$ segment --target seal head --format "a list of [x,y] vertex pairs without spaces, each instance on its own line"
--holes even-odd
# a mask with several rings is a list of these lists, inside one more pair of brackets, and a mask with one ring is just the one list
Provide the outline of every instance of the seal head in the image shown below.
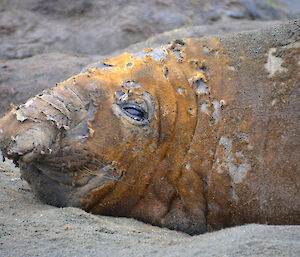
[[148,49],[138,54],[124,54],[118,57],[103,61],[87,69],[82,73],[35,97],[12,113],[7,115],[2,122],[11,124],[11,128],[7,127],[5,133],[7,138],[13,135],[14,140],[5,146],[9,156],[19,162],[23,177],[30,183],[43,201],[58,206],[78,206],[96,214],[133,217],[157,225],[192,233],[205,232],[205,205],[200,203],[196,209],[189,206],[190,196],[203,203],[202,186],[199,191],[186,188],[187,183],[203,183],[195,173],[185,174],[185,166],[184,159],[194,135],[197,119],[197,99],[194,90],[186,78],[195,73],[203,74],[195,62],[180,62],[184,42],[175,42],[165,48]]

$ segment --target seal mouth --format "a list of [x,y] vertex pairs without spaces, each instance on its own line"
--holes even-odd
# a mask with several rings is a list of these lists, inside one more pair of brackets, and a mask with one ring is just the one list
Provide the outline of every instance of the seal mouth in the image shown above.
[[54,181],[58,183],[75,187],[82,186],[86,185],[89,181],[91,179],[95,176],[92,175],[86,175],[79,178],[76,178],[74,172],[64,172],[60,169],[55,167],[50,167],[42,163],[35,163],[32,165],[36,168],[46,176]]
[[80,178],[75,179],[75,173],[71,174],[71,172],[63,172],[51,167],[38,163],[32,164],[21,164],[21,178],[26,180],[40,200],[48,204],[60,207],[78,207],[82,208],[84,205],[81,200],[82,199],[87,198],[88,193],[94,189],[112,180],[103,172],[99,171],[97,175],[93,174],[85,174]]

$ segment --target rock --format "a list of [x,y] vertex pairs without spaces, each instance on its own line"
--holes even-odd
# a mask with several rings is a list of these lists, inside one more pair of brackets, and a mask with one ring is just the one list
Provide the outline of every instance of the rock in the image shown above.
[[0,60],[0,118],[6,111],[10,104],[19,104],[46,88],[53,87],[57,83],[77,73],[92,60],[87,57],[65,53],[50,53],[48,54],[43,54],[20,60]]
[[94,55],[105,55],[134,43],[144,40],[153,35],[184,26],[197,25],[213,23],[223,17],[229,17],[247,19],[272,20],[277,19],[284,20],[295,17],[293,10],[294,5],[288,6],[277,4],[279,0],[270,1],[257,1],[250,0],[228,1],[224,0],[212,1],[203,0],[199,1],[188,0],[160,1],[140,1],[136,0],[126,1],[117,0],[112,5],[110,1],[82,0],[46,0],[42,1],[36,0],[2,0],[0,4],[0,59],[24,58],[41,53],[56,51],[68,51],[81,54]]
[[280,21],[258,21],[238,20],[234,20],[227,18],[222,18],[221,20],[213,24],[207,25],[189,26],[176,29],[157,34],[151,37],[144,41],[133,44],[124,49],[118,50],[110,54],[112,56],[116,56],[124,52],[137,52],[149,47],[157,47],[168,42],[175,39],[190,38],[197,38],[205,36],[230,33],[244,31],[259,29],[264,29],[275,25],[280,23]]

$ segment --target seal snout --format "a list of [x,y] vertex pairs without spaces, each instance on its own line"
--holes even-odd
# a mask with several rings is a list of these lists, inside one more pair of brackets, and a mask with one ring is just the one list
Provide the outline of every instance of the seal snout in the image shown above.
[[54,128],[45,123],[39,122],[35,122],[27,120],[25,121],[21,121],[17,119],[14,111],[12,111],[9,113],[0,120],[0,149],[3,153],[3,155],[13,159],[15,163],[20,161],[28,163],[33,161],[43,155],[47,153],[51,152],[51,147],[56,137],[56,132]]
[[22,131],[15,135],[11,137],[11,141],[10,146],[7,150],[7,155],[16,158],[22,158],[22,161],[27,162],[33,161],[35,159],[39,156],[51,152],[50,148],[52,141],[53,137],[51,132],[48,128],[42,127],[36,126],[38,127],[29,128],[28,130]]

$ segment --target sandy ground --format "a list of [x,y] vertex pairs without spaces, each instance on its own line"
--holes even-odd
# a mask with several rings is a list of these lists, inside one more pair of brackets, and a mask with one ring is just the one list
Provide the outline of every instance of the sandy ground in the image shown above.
[[[300,5],[298,0],[254,1],[248,0],[232,1],[228,0],[208,1],[113,1],[81,0],[21,0],[1,0],[0,8],[0,118],[11,103],[18,104],[23,102],[29,97],[80,71],[85,65],[98,60],[101,56],[115,55],[123,51],[137,51],[148,46],[156,46],[173,38],[194,37],[267,27],[287,19],[299,17]],[[19,172],[10,162],[0,162],[0,256],[189,256],[300,256],[300,226],[273,226],[252,224],[223,230],[192,237],[178,232],[151,226],[132,219],[95,216],[75,208],[58,208],[43,204],[35,197],[27,183],[21,180]]]
[[111,256],[248,256],[293,256],[298,257],[300,252],[300,226],[273,226],[252,224],[239,227],[230,228],[193,237],[186,234],[156,227],[132,219],[97,216],[76,208],[58,208],[43,204],[35,198],[28,185],[20,179],[18,169],[12,169],[10,164],[5,163],[6,167],[0,166],[0,256]]

